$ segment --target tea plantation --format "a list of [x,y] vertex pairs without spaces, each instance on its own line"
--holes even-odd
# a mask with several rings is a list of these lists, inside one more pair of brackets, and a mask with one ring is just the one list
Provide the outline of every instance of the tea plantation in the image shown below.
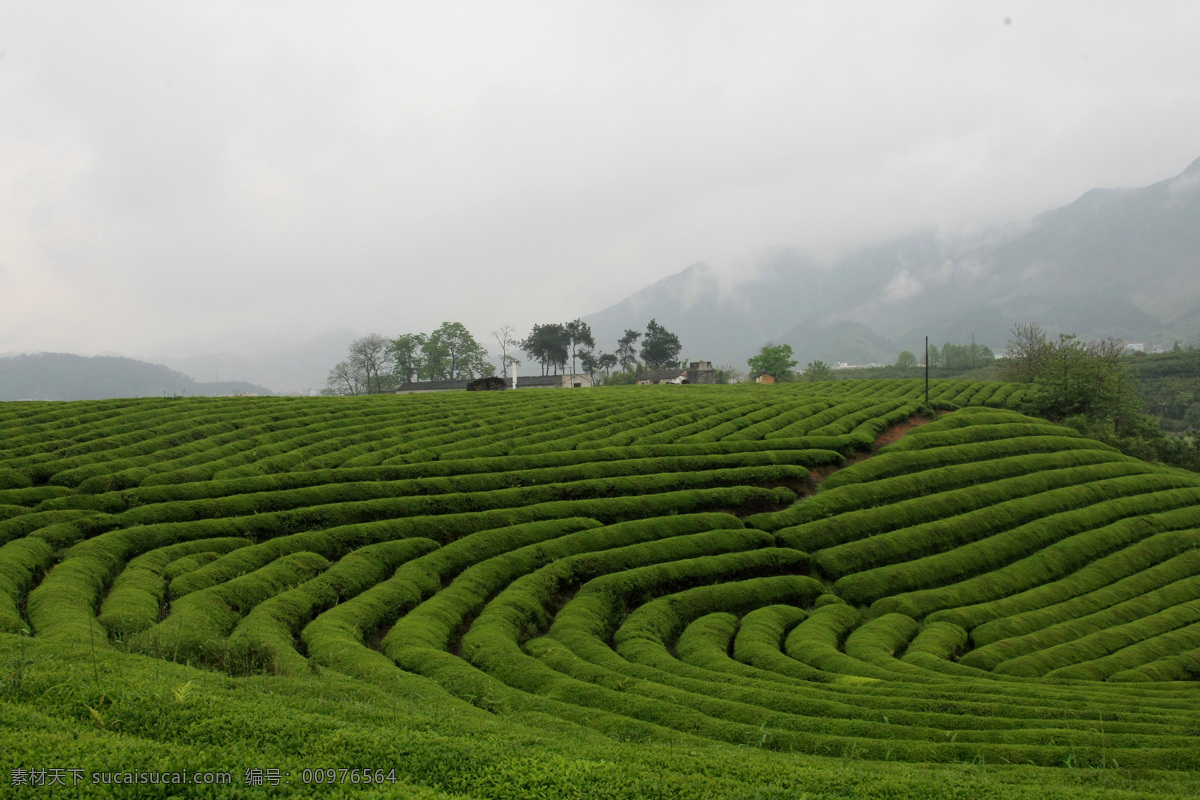
[[161,399],[0,405],[0,797],[807,798],[1151,798],[1200,796],[1200,475],[1141,462],[1068,429],[1016,413],[1024,386],[982,381],[934,381],[928,408],[920,381],[875,380],[757,386],[611,387],[580,391],[467,392],[395,397]]

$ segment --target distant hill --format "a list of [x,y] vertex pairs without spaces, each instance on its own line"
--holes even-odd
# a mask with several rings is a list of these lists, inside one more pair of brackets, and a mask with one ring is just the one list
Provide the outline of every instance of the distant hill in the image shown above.
[[331,366],[345,358],[349,345],[356,335],[348,329],[340,328],[322,333],[291,348],[270,351],[251,356],[229,353],[220,353],[186,357],[164,354],[151,356],[157,361],[194,377],[219,381],[221,377],[248,381],[268,387],[276,393],[287,394],[308,394],[318,392],[324,385]]
[[932,344],[978,342],[1001,352],[1016,322],[1036,321],[1051,333],[1072,332],[1086,338],[1114,336],[1149,344],[1200,343],[1200,158],[1178,176],[1140,189],[1092,189],[1070,205],[1041,214],[1026,222],[991,228],[973,236],[951,236],[928,230],[853,251],[824,267],[794,248],[764,251],[732,274],[701,262],[647,287],[614,306],[586,317],[602,349],[610,351],[625,328],[641,329],[653,317],[682,339],[685,356],[739,365],[769,341],[791,344],[801,364],[813,359],[854,363],[889,362],[904,348],[918,352],[927,334]]
[[99,356],[89,357],[59,353],[36,354],[0,357],[0,401],[31,400],[90,400],[170,395],[211,396],[242,394],[272,394],[268,388],[241,381],[198,382],[165,366],[123,357]]

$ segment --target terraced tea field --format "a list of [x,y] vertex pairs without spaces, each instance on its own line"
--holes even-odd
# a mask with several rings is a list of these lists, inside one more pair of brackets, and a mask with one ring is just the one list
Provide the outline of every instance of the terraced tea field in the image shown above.
[[[244,398],[0,404],[0,792],[69,796],[692,797],[1200,797],[1200,475],[1143,463],[1067,429],[1015,413],[1024,387],[993,382],[935,381],[930,420],[919,381],[842,381],[771,386],[614,387],[575,392],[492,392],[356,398]],[[110,785],[101,773],[229,771],[223,786]],[[65,787],[25,786],[39,770],[65,770]]]

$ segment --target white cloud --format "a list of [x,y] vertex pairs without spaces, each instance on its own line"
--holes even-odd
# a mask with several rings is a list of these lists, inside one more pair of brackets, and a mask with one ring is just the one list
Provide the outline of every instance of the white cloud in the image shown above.
[[[1192,41],[1200,9],[1188,1],[1101,10],[1084,3],[814,5],[810,4],[471,3],[359,6],[336,12],[318,3],[70,6],[70,15],[52,3],[11,4],[0,25],[0,165],[24,165],[20,177],[0,166],[0,281],[36,306],[0,299],[15,316],[0,324],[0,348],[162,351],[166,341],[197,349],[300,336],[339,326],[399,333],[458,318],[480,332],[507,320],[519,326],[588,314],[695,262],[711,263],[727,288],[755,274],[758,250],[787,244],[827,258],[847,247],[929,225],[955,231],[1025,217],[1071,200],[1093,185],[1143,185],[1173,174],[1200,154],[1200,51]],[[899,297],[920,277],[898,275],[888,290]]]
[[902,268],[894,277],[884,289],[885,302],[894,302],[915,296],[921,289],[922,283],[906,268]]

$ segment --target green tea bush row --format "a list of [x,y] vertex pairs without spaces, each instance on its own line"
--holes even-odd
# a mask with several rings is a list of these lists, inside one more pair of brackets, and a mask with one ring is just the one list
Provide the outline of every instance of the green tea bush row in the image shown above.
[[[720,610],[743,611],[753,615],[763,608],[798,608],[785,603],[809,604],[824,590],[818,582],[806,576],[787,575],[775,577],[766,577],[699,587],[655,598],[631,611],[613,635],[616,651],[631,661],[638,660],[631,655],[635,640],[648,640],[664,648],[673,643],[687,626],[697,617]],[[774,642],[777,653],[782,643],[782,635]]]
[[[787,406],[779,413],[762,421],[753,423],[726,436],[725,441],[754,441],[763,439],[766,433],[787,425],[792,421],[831,406],[831,401],[823,400],[814,401],[804,400],[795,405]],[[668,434],[661,434],[641,440],[642,443],[653,443],[657,441],[672,441],[677,442],[686,437],[699,434],[742,417],[760,412],[776,404],[767,400],[759,399],[749,403],[744,402],[719,414],[700,418],[695,422],[672,432],[669,440],[665,438]]]
[[[1100,658],[1175,630],[1200,623],[1200,601],[1178,603],[1166,609],[1135,618],[1133,622],[1120,623],[1116,620],[1096,620],[1104,626],[1084,633],[1085,629],[1077,629],[1072,636],[1070,631],[1057,626],[1034,634],[1033,649],[999,662],[992,669],[995,673],[1028,677],[1040,677],[1058,669]],[[1200,624],[1195,629],[1200,634]]]
[[[716,528],[740,526],[738,519],[722,514],[698,514],[604,526],[593,520],[576,518],[512,526],[498,530],[481,530],[405,564],[389,579],[316,617],[301,633],[310,657],[324,664],[357,672],[376,655],[363,646],[363,638],[396,619],[394,639],[410,642],[419,638],[422,622],[411,610],[449,583],[448,594],[440,600],[449,614],[466,614],[470,604],[456,593],[472,589],[480,579],[472,577],[460,584],[450,581],[469,568],[486,574],[484,580],[502,581],[493,574],[501,565],[487,561],[544,542],[552,554],[544,557],[542,549],[514,553],[508,568],[518,575],[529,571],[525,558],[553,558],[564,552],[580,552],[603,547]],[[598,537],[581,535],[596,529],[605,531]],[[460,623],[453,622],[447,630],[454,631]]]
[[1035,423],[1001,423],[982,425],[975,425],[947,430],[926,432],[922,428],[885,448],[881,452],[920,450],[999,440],[1038,436],[1065,437],[1076,437],[1081,435],[1073,429],[1044,422]]
[[1050,605],[1093,590],[1197,546],[1200,541],[1200,512],[1184,498],[1179,510],[1134,516],[1066,537],[1033,554],[985,574],[933,589],[906,592],[877,601],[879,611],[898,611],[917,618],[928,615],[928,621],[950,621],[969,629],[1001,617]]
[[[276,486],[260,491],[244,491],[270,485],[270,478],[153,487],[80,497],[68,497],[42,504],[43,508],[78,507],[83,500],[89,509],[121,514],[122,523],[145,524],[250,514],[309,506],[387,498],[495,491],[523,487],[648,475],[666,475],[679,472],[716,474],[718,481],[740,480],[750,484],[756,482],[754,473],[727,474],[721,470],[744,468],[801,467],[787,476],[791,479],[807,479],[808,467],[842,460],[832,451],[767,451],[690,457],[630,459],[592,462],[549,468],[457,475],[389,481],[340,482],[292,489]],[[775,473],[767,481],[781,479]]]
[[719,424],[680,439],[679,443],[708,443],[722,440],[743,430],[759,423],[777,418],[788,410],[781,404],[771,404],[725,421]]
[[932,622],[922,626],[917,634],[908,645],[901,658],[906,662],[928,667],[931,659],[938,661],[952,661],[967,650],[969,643],[969,633],[960,626],[946,622]]
[[[781,530],[776,534],[790,545],[810,552],[841,546],[836,552],[849,552],[850,557],[867,555],[853,543],[866,540],[865,545],[876,543],[878,535],[926,524],[935,524],[928,531],[929,540],[939,544],[953,540],[942,538],[939,523],[951,524],[960,529],[970,529],[981,517],[994,518],[999,526],[1014,525],[1017,519],[1024,521],[1079,505],[1078,494],[1067,490],[1101,480],[1148,473],[1148,466],[1136,462],[1118,461],[1083,466],[1044,470],[1016,477],[988,481],[981,474],[979,483],[971,487],[950,490],[856,511],[846,511],[838,515]],[[912,532],[925,538],[925,527]],[[1068,494],[1061,499],[1054,489]],[[847,571],[856,571],[865,567],[859,566]]]
[[1109,674],[1106,679],[1111,682],[1121,683],[1195,680],[1200,673],[1200,647],[1182,652],[1165,656],[1143,664]]
[[[881,403],[875,403],[860,411],[842,416],[835,420],[812,430],[810,435],[840,435],[849,433],[864,424],[874,420],[899,421],[906,419],[919,409],[919,403],[895,400]],[[880,424],[875,430],[881,431],[884,426]]]
[[830,604],[813,610],[808,618],[796,626],[787,636],[784,643],[784,650],[789,657],[822,672],[848,676],[885,680],[893,677],[890,672],[860,661],[847,655],[839,649],[843,639],[861,622],[861,614],[855,608],[840,604]]
[[1143,463],[1129,457],[1107,451],[1091,450],[1069,450],[1065,451],[1015,456],[976,463],[958,464],[914,472],[862,483],[849,483],[829,489],[822,487],[822,491],[785,510],[748,517],[747,523],[765,530],[778,530],[837,515],[896,503],[913,498],[945,492],[1039,472],[1122,461],[1139,464]]
[[[846,575],[835,582],[835,590],[849,602],[868,603],[890,595],[949,584],[1000,568],[1069,536],[1104,526],[1123,518],[1200,503],[1200,488],[1154,490],[1158,486],[1170,486],[1170,476],[1133,476],[1148,483],[1119,487],[1130,491],[1149,486],[1144,493],[1121,496],[1105,501],[1099,493],[1094,496],[1099,501],[1092,505],[1054,513],[1014,527],[994,526],[982,519],[977,524],[988,532],[985,538],[973,539],[951,550]],[[832,551],[823,551],[814,556],[814,561],[824,570],[834,565],[822,557]],[[960,532],[944,525],[941,534],[954,538]],[[1116,485],[1124,479],[1102,482]],[[1093,484],[1082,488],[1102,488]]]
[[[816,552],[816,565],[827,575],[837,578],[877,567],[943,553],[1047,517],[1106,503],[1109,499],[1179,488],[1193,482],[1173,476],[1146,474],[1138,464],[1118,463],[1076,468],[999,481],[973,492],[965,489],[849,515],[851,524],[840,524],[842,517],[807,525],[813,535],[788,535],[786,541]],[[863,539],[838,544],[842,537],[861,535]],[[892,508],[896,518],[889,519]],[[1016,494],[1013,500],[1002,499]]]
[[897,666],[890,663],[903,653],[909,643],[917,634],[919,627],[915,621],[903,614],[890,613],[867,621],[849,634],[845,642],[845,651],[848,656],[874,664],[885,664],[893,668]]
[[[560,432],[564,425],[581,424],[606,418],[611,410],[606,407],[599,408],[578,402],[566,402],[556,406],[532,405],[526,408],[498,408],[490,412],[470,411],[450,417],[442,414],[433,420],[440,434],[453,432],[458,426],[473,425],[472,435],[461,437],[437,449],[444,452],[454,448],[472,449],[484,444],[509,440],[527,441]],[[358,443],[311,459],[304,465],[306,469],[377,465],[392,458],[409,454],[413,449],[413,442],[420,438],[414,434],[433,431],[426,418],[424,425],[407,425],[389,430],[376,441]]]
[[1048,673],[1044,677],[1081,680],[1106,680],[1112,675],[1195,649],[1200,645],[1200,624],[1191,624],[1130,645],[1106,656],[1082,663],[1059,668]]
[[[844,416],[857,413],[877,405],[871,400],[844,400],[840,402],[826,401],[819,404],[826,407],[813,413],[788,420],[786,424],[766,434],[765,439],[779,439],[794,438],[807,435],[813,431],[836,421]],[[817,404],[801,406],[801,410],[815,408]]]
[[825,488],[830,489],[853,483],[872,481],[904,474],[956,464],[979,462],[1028,454],[1056,452],[1066,450],[1097,450],[1115,453],[1114,449],[1096,441],[1080,437],[1028,436],[1014,438],[912,451],[881,451],[879,456],[861,462],[831,475],[825,482]]
[[28,537],[10,542],[0,547],[0,632],[19,633],[28,629],[20,613],[21,604],[29,589],[51,565],[53,558],[53,548],[42,539],[35,537]]
[[309,580],[329,567],[329,561],[316,553],[300,552],[285,555],[259,570],[236,578],[226,583],[173,600],[168,617],[150,628],[130,637],[127,644],[133,649],[154,656],[188,663],[195,661],[223,666],[229,665],[226,638],[238,622],[257,605],[291,587]]
[[427,539],[415,538],[385,542],[356,550],[335,563],[319,575],[296,587],[261,602],[239,621],[228,637],[229,660],[239,669],[249,671],[267,670],[275,674],[301,675],[308,671],[308,661],[295,650],[296,636],[316,615],[359,594],[390,576],[397,567],[438,548],[437,543]]
[[809,617],[808,613],[794,606],[777,604],[763,607],[746,615],[742,620],[733,643],[732,656],[734,660],[766,672],[806,681],[831,681],[834,676],[784,655],[783,642],[792,629]]
[[[760,440],[770,438],[793,438],[804,435],[810,429],[817,426],[813,425],[808,429],[800,428],[797,424],[828,412],[835,403],[827,399],[812,401],[805,401],[787,408],[773,417],[756,422],[729,434],[724,439],[729,441],[746,440]],[[795,433],[790,437],[773,435],[785,429],[791,429]]]
[[250,544],[247,540],[236,538],[216,538],[183,542],[154,550],[132,559],[115,579],[101,605],[97,619],[110,636],[121,639],[150,628],[160,620],[160,612],[166,594],[167,582],[164,573],[169,565],[189,556],[207,555],[213,557]]
[[1013,647],[1021,648],[1018,642],[1050,628],[1092,630],[1086,626],[1093,622],[1103,625],[1111,624],[1105,614],[1112,614],[1124,621],[1188,600],[1200,598],[1200,549],[1189,551],[1103,588],[1039,610],[987,623],[973,630],[972,637],[978,647],[971,658],[980,658],[988,652],[1004,653],[1004,659],[1019,654]]

